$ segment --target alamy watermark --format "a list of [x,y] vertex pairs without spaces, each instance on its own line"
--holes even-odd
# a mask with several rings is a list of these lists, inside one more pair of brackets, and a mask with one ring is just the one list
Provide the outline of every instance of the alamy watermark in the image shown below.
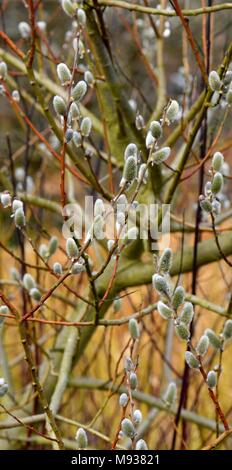
[[62,229],[62,233],[65,238],[74,237],[77,239],[93,239],[102,240],[106,239],[110,240],[121,239],[134,240],[138,238],[142,240],[150,240],[152,249],[156,251],[165,237],[165,246],[169,246],[170,242],[170,204],[142,204],[135,202],[131,204],[126,202],[117,203],[113,206],[109,203],[104,203],[100,200],[94,201],[93,196],[86,196],[82,208],[80,204],[72,203],[66,205],[63,210],[64,221]]

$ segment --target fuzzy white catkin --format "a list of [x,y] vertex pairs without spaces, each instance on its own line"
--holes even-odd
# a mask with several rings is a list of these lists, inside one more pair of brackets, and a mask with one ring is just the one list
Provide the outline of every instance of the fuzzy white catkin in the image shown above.
[[57,95],[55,95],[53,99],[53,106],[57,114],[60,115],[64,116],[66,113],[66,106],[65,102],[63,98]]
[[62,7],[65,13],[69,16],[73,16],[75,12],[75,7],[71,0],[62,0]]
[[136,128],[139,130],[143,129],[145,126],[145,122],[143,116],[141,114],[137,114],[136,116],[135,123]]
[[31,33],[31,28],[29,24],[27,22],[23,21],[18,24],[18,29],[20,34],[23,39],[26,39],[30,37]]
[[230,340],[228,339],[232,338],[232,319],[231,321],[230,319],[226,321],[223,329],[223,336],[225,340]]
[[105,210],[104,204],[102,200],[103,199],[98,198],[95,202],[94,207],[94,217],[98,216],[96,215],[100,215],[102,216],[104,214]]
[[196,350],[197,354],[203,357],[207,352],[209,345],[209,339],[207,335],[203,335],[198,342],[197,347],[196,345]]
[[33,277],[28,273],[26,273],[23,277],[23,285],[25,288],[25,289],[29,291],[35,287],[35,281]]
[[66,142],[68,143],[72,140],[73,136],[73,130],[72,128],[68,128],[66,131],[65,136]]
[[124,166],[123,177],[126,182],[131,182],[136,178],[137,174],[137,162],[134,156],[129,156],[126,161]]
[[3,61],[1,61],[0,64],[0,79],[1,79],[5,80],[7,76],[7,64]]
[[136,450],[148,450],[148,447],[146,443],[143,439],[141,439],[137,441],[136,444]]
[[33,300],[38,301],[42,300],[41,299],[41,294],[39,290],[37,289],[39,288],[33,287],[30,291],[29,293],[30,295],[33,299]]
[[49,255],[48,248],[46,244],[41,244],[39,247],[39,253],[42,258],[46,259]]
[[12,279],[18,282],[20,281],[20,274],[17,268],[13,267],[11,268],[10,269],[10,274]]
[[107,247],[108,251],[111,251],[115,242],[114,240],[108,240],[107,243]]
[[17,228],[21,229],[22,228],[26,225],[25,215],[23,210],[22,208],[18,208],[15,212],[14,217],[15,224]]
[[55,262],[53,265],[53,272],[57,275],[62,275],[62,266],[59,262]]
[[129,229],[126,234],[126,238],[128,241],[132,240],[136,240],[138,235],[138,228],[134,226],[134,227],[129,228]]
[[23,209],[23,205],[22,201],[18,200],[19,199],[14,199],[13,203],[12,204],[12,209],[13,213],[15,213],[17,209]]
[[57,66],[57,74],[60,81],[62,85],[69,83],[71,79],[71,73],[69,69],[65,63],[59,63]]
[[69,258],[76,258],[78,255],[78,248],[73,238],[68,238],[66,242],[66,252]]
[[90,135],[92,126],[92,120],[88,117],[84,117],[81,123],[80,130],[82,135],[86,137],[88,137]]
[[131,372],[129,378],[130,386],[132,390],[135,390],[136,389],[138,385],[138,381],[137,376],[135,372]]
[[138,182],[141,183],[146,184],[148,176],[148,172],[147,165],[148,164],[144,163],[140,165],[138,173]]
[[122,306],[122,302],[121,298],[117,297],[116,297],[113,302],[113,307],[114,313],[118,312],[118,310],[119,312]]
[[86,432],[83,428],[79,428],[77,431],[75,438],[77,443],[77,448],[80,449],[86,449],[88,446],[88,440]]
[[221,340],[215,333],[212,329],[206,329],[205,334],[208,338],[211,345],[214,349],[220,349],[221,347]]
[[162,318],[165,318],[163,319],[167,320],[171,319],[173,315],[173,311],[164,303],[161,301],[159,301],[157,307],[157,309]]
[[22,182],[23,184],[25,177],[25,172],[24,168],[20,167],[17,167],[15,170],[15,177],[18,182]]
[[232,104],[232,88],[231,85],[226,95],[226,100],[229,106],[230,105]]
[[178,286],[175,290],[174,294],[173,295],[172,302],[173,308],[177,310],[184,301],[185,294],[185,290],[182,286]]
[[138,154],[138,149],[136,145],[137,144],[131,143],[129,144],[128,144],[125,150],[124,154],[124,158],[125,160],[129,157],[133,156],[133,157],[137,158]]
[[20,100],[20,95],[18,90],[13,90],[12,93],[12,97],[14,101],[19,102]]
[[183,323],[180,323],[175,326],[175,331],[179,338],[185,341],[189,341],[188,340],[190,336],[190,333],[189,329],[187,325]]
[[170,289],[167,281],[164,277],[159,275],[160,274],[154,274],[152,278],[152,282],[153,286],[158,292],[158,293],[162,295],[169,296],[170,294]]
[[49,242],[48,249],[50,257],[51,256],[56,252],[58,245],[58,238],[56,236],[52,236]]
[[140,335],[140,332],[138,323],[136,319],[132,318],[129,322],[129,331],[131,336],[134,340],[139,339]]
[[117,202],[117,211],[120,212],[125,212],[125,211],[127,207],[128,201],[125,195],[126,194],[122,194],[118,197]]
[[213,208],[212,205],[212,204],[207,198],[200,200],[200,205],[202,209],[203,210],[208,213],[211,213]]
[[1,306],[0,307],[0,313],[5,315],[9,313],[9,309],[7,305],[3,305]]
[[72,269],[71,270],[72,274],[78,274],[84,271],[85,271],[85,266],[82,266],[84,265],[78,262],[77,262],[72,265]]
[[220,171],[224,162],[224,157],[222,153],[218,151],[214,153],[212,161],[212,166],[215,172],[216,171]]
[[0,378],[0,397],[2,397],[7,393],[8,389],[8,385],[3,378]]
[[78,106],[76,102],[72,102],[69,110],[69,116],[72,121],[78,119],[79,119],[80,115],[80,111]]
[[82,137],[80,133],[76,131],[74,131],[73,134],[73,138],[72,140],[76,147],[80,147],[82,143]]
[[136,409],[133,414],[134,422],[135,425],[137,425],[141,423],[142,421],[142,414],[140,410]]
[[170,382],[168,385],[168,386],[164,395],[164,399],[168,406],[172,406],[175,403],[177,394],[177,388],[175,382]]
[[230,84],[232,80],[232,70],[228,70],[225,75],[224,80],[224,85],[226,86],[230,85]]
[[223,183],[223,177],[221,173],[220,172],[216,172],[213,178],[211,187],[212,193],[216,194],[219,193],[222,187]]
[[127,394],[126,393],[122,393],[119,398],[119,402],[120,406],[125,407],[127,404],[129,399]]
[[209,75],[209,85],[212,91],[219,91],[221,87],[221,81],[219,76],[217,72],[215,71],[211,71]]
[[158,266],[159,272],[164,273],[169,273],[172,263],[172,251],[170,248],[166,248],[163,252],[159,260]]
[[83,81],[79,81],[72,90],[72,97],[74,100],[79,102],[80,101],[83,99],[87,91],[87,86],[86,82],[82,80]]
[[150,131],[154,139],[155,138],[157,141],[162,135],[162,129],[161,124],[157,121],[152,121],[150,125],[149,131]]
[[134,370],[134,365],[130,357],[126,357],[124,363],[124,368],[127,372],[131,372],[130,371]]
[[149,149],[153,147],[155,143],[155,139],[152,134],[151,131],[148,131],[147,136],[146,134],[146,139],[145,144],[146,142],[146,148]]
[[192,320],[194,315],[194,311],[193,306],[191,302],[185,302],[185,303],[181,312],[180,317],[181,322],[187,324],[185,325],[189,325],[190,324]]
[[209,371],[208,375],[207,373],[207,377],[206,381],[209,388],[211,389],[215,387],[217,383],[217,375],[215,371]]
[[212,202],[212,211],[217,215],[219,215],[221,212],[221,205],[220,201],[219,201],[215,199]]
[[86,15],[84,10],[80,8],[78,8],[76,13],[77,15],[77,17],[78,25],[82,27],[83,28],[85,27],[86,23]]
[[185,356],[186,363],[187,363],[190,368],[199,369],[200,365],[199,361],[198,360],[190,351],[186,351]]
[[91,71],[87,70],[84,73],[84,78],[86,82],[89,86],[92,86],[94,82],[94,77]]
[[172,150],[168,147],[164,147],[160,149],[153,153],[152,158],[152,162],[157,165],[162,163],[168,159],[170,155],[171,151]]
[[11,195],[8,193],[2,193],[1,196],[1,203],[4,208],[6,208],[10,206],[11,206],[11,200],[12,202]]
[[98,240],[100,240],[104,239],[105,235],[104,231],[105,223],[105,222],[102,216],[101,215],[97,215],[94,220],[93,227],[93,233],[94,237]]
[[37,26],[41,32],[45,32],[47,27],[47,25],[45,21],[38,21],[37,24]]
[[170,122],[172,122],[177,118],[179,111],[179,103],[175,100],[171,100],[171,102],[168,107],[166,113],[167,120]]
[[125,436],[129,437],[129,438],[133,439],[135,434],[135,430],[132,421],[127,418],[126,418],[122,420],[121,424],[121,428]]

